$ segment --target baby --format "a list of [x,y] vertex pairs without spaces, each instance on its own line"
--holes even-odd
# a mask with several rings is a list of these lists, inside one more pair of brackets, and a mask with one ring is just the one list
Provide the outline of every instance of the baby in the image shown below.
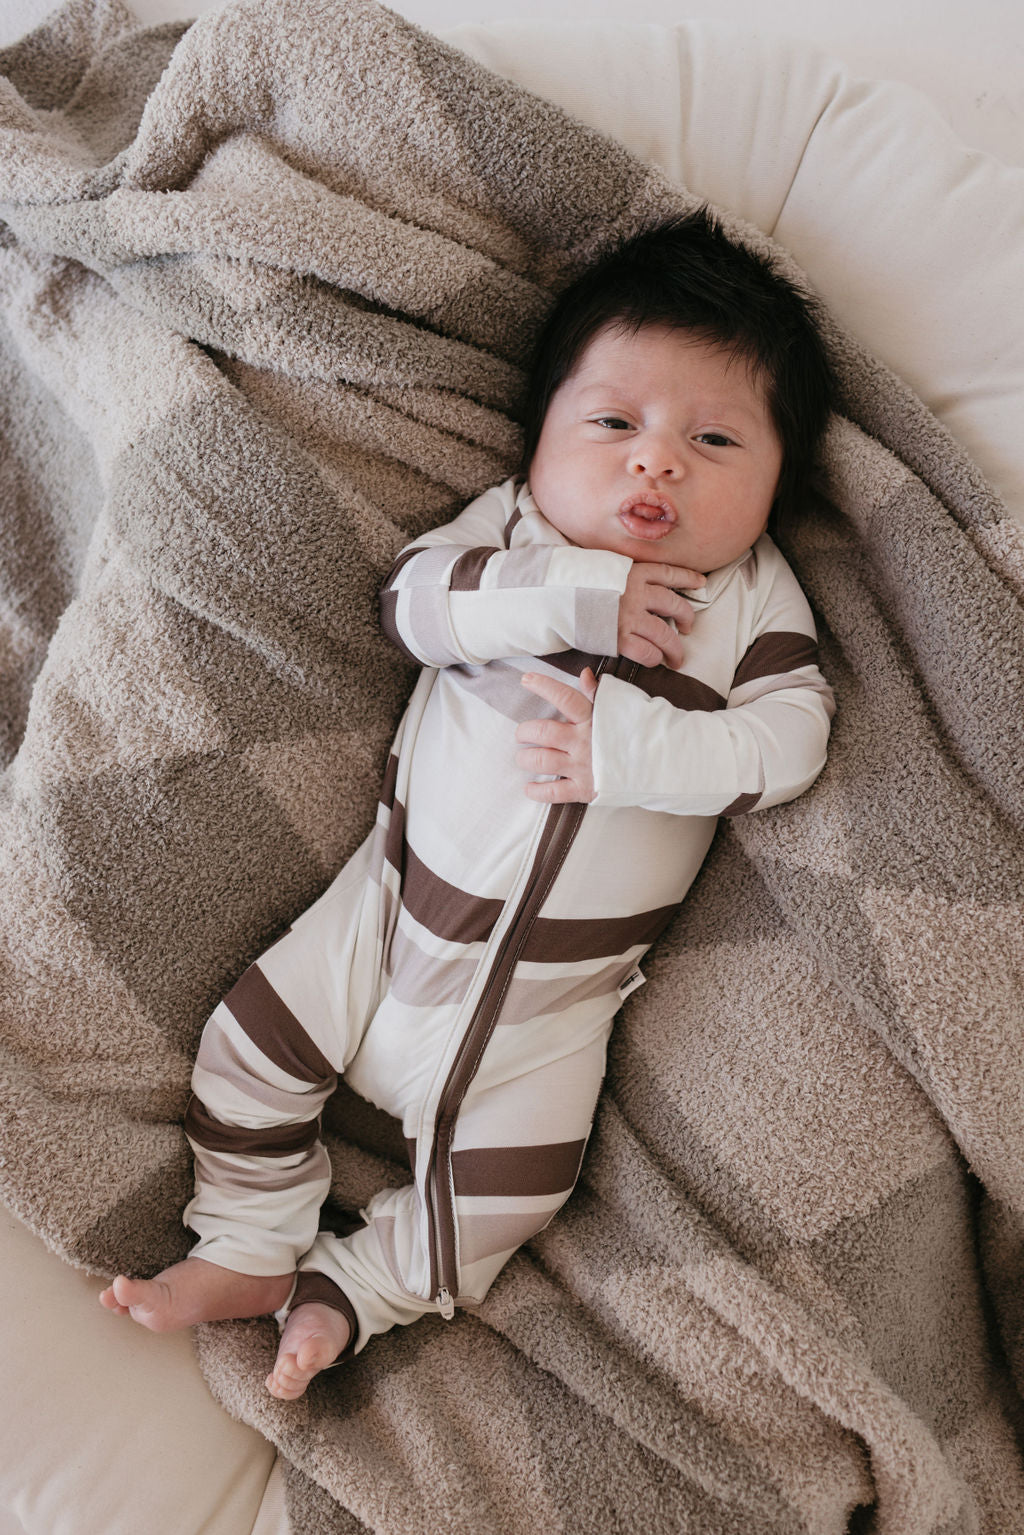
[[[323,895],[237,983],[206,1024],[185,1125],[196,1159],[196,1192],[184,1218],[200,1239],[188,1258],[147,1281],[118,1276],[100,1301],[154,1330],[274,1312],[284,1329],[268,1389],[283,1400],[300,1396],[313,1376],[393,1325],[480,1301],[510,1255],[551,1220],[575,1185],[602,1081],[607,1040],[622,998],[643,981],[637,962],[675,913],[708,851],[717,819],[795,798],[821,773],[834,702],[818,669],[812,612],[765,526],[802,498],[833,399],[832,377],[810,305],[764,261],[731,244],[704,210],[643,232],[586,272],[559,300],[538,343],[526,422],[527,481],[509,480],[403,551],[382,588],[382,622],[389,637],[424,668],[393,743],[375,829]],[[331,1176],[318,1118],[341,1073],[355,1090],[403,1122],[413,1181],[374,1195],[354,1231],[317,1231]]]

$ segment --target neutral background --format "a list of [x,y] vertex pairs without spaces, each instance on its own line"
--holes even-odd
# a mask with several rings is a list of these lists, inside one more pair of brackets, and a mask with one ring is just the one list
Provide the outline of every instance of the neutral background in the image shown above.
[[[670,25],[699,16],[740,23],[745,29],[802,39],[839,57],[854,74],[899,80],[926,91],[966,144],[1024,165],[1024,3],[1020,0],[769,0],[627,0],[484,0],[400,0],[390,8],[435,31],[464,22],[508,19],[580,23],[598,21]],[[53,0],[0,0],[0,46],[14,39],[56,7]],[[145,20],[184,18],[221,7],[226,0],[130,0],[133,9]]]

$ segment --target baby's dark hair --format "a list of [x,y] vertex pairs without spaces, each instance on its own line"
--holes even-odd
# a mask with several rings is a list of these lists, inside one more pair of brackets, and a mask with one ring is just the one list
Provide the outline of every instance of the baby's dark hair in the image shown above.
[[765,391],[766,403],[783,448],[783,463],[772,516],[784,515],[801,504],[837,394],[835,378],[819,328],[818,306],[775,270],[771,262],[728,239],[710,210],[704,208],[655,224],[619,244],[580,275],[557,299],[535,344],[526,409],[524,469],[528,473],[549,404],[558,388],[572,373],[597,333],[611,326],[634,332],[646,326],[662,326],[694,333],[694,337],[725,348],[747,362]]

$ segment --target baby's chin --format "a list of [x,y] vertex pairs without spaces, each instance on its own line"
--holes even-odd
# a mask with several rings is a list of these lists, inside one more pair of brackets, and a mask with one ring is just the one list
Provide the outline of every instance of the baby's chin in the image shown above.
[[[662,563],[700,572],[707,572],[714,567],[706,563],[707,551],[697,548],[676,529],[657,537],[632,537],[624,531],[611,533],[605,540],[596,536],[586,543],[589,547],[627,556],[637,563]],[[727,559],[718,563],[728,563]]]

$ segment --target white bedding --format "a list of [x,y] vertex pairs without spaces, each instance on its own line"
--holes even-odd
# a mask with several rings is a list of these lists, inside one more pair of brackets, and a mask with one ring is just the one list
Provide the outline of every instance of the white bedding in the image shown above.
[[[666,29],[686,8],[654,0],[630,6],[631,26],[620,25],[618,4],[529,2],[473,6],[491,19],[455,30],[451,39],[490,66],[562,104],[713,199],[754,221],[789,247],[847,327],[907,380],[965,444],[1024,525],[1024,324],[1019,295],[1024,289],[1024,14],[1013,0],[991,0],[937,12],[921,3],[892,14],[890,0],[865,0],[854,13],[865,38],[847,51],[852,71],[841,62],[851,8],[829,14],[803,0],[772,8],[773,27],[810,37],[818,48],[794,44],[759,27],[757,0],[717,4],[715,20]],[[9,1382],[0,1416],[0,1535],[246,1535],[284,1532],[275,1482],[257,1517],[272,1457],[257,1435],[232,1423],[207,1397],[184,1339],[136,1337],[93,1305],[96,1283],[65,1268],[4,1215],[2,1294]],[[52,8],[50,0],[13,0],[0,13],[0,42],[8,41]],[[396,4],[410,18],[440,27],[467,15],[465,3]],[[147,21],[214,7],[178,0],[136,0]],[[931,84],[937,106],[904,86],[855,79],[878,57],[872,72]],[[61,1416],[70,1397],[86,1401],[82,1380],[95,1380],[94,1396],[76,1425]],[[146,1402],[160,1402],[159,1455],[146,1437]],[[978,146],[1000,153],[1007,164],[977,152]],[[492,18],[514,13],[519,18],[499,27]]]

